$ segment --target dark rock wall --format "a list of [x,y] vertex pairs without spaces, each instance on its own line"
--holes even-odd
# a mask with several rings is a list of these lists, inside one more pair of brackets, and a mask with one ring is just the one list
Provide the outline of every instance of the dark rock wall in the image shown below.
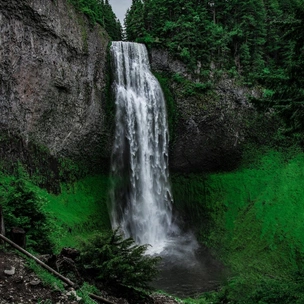
[[249,90],[234,87],[233,83],[227,80],[218,84],[214,90],[214,94],[205,97],[199,96],[186,98],[176,99],[178,116],[177,128],[176,133],[178,134],[171,150],[171,168],[176,171],[197,172],[209,172],[231,170],[237,167],[241,158],[242,150],[242,145],[246,140],[248,129],[247,123],[257,114],[247,101],[245,95]]
[[[243,144],[247,142],[253,133],[250,129],[258,114],[248,100],[249,96],[257,96],[261,93],[255,89],[250,89],[239,85],[233,80],[223,76],[221,80],[213,81],[214,85],[211,89],[202,94],[193,94],[188,96],[182,92],[182,84],[172,81],[170,91],[173,93],[177,119],[176,123],[174,140],[171,144],[170,151],[170,167],[172,171],[183,172],[213,172],[227,170],[231,170],[237,167],[241,158]],[[172,74],[179,74],[189,81],[195,83],[199,80],[197,75],[188,73],[186,66],[172,58],[166,51],[158,50],[151,50],[150,54],[151,66],[154,71]],[[210,80],[214,77],[211,71]]]
[[105,125],[105,99],[104,92],[106,85],[106,57],[109,38],[106,32],[99,26],[91,27],[85,17],[75,12],[74,8],[65,0],[0,0],[0,133],[13,134],[23,139],[25,145],[30,142],[46,147],[54,157],[62,156],[89,161],[97,155],[109,155],[109,142],[107,147],[101,139],[108,135]]

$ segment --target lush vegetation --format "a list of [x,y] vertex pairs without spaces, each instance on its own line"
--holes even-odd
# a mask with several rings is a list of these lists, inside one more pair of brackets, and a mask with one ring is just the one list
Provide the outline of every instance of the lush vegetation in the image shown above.
[[120,23],[112,9],[111,5],[110,5],[108,0],[69,0],[69,2],[73,4],[78,10],[87,15],[89,19],[92,24],[98,23],[105,28],[105,29],[113,40],[121,40],[122,34],[122,27]]
[[101,233],[108,231],[111,227],[107,209],[107,203],[109,187],[109,178],[104,175],[96,175],[92,176],[88,176],[72,183],[61,184],[62,193],[59,195],[48,194],[45,190],[39,189],[35,190],[45,196],[48,202],[44,208],[47,213],[51,215],[51,219],[56,220],[56,225],[60,230],[60,236],[53,233],[50,235],[55,252],[59,251],[63,247],[68,246],[78,248],[81,243],[97,231]]
[[[304,128],[303,111],[304,93],[303,89],[304,81],[304,59],[303,51],[304,37],[303,33],[304,15],[304,0],[291,0],[287,2],[283,0],[255,0],[245,1],[239,0],[225,1],[189,0],[185,1],[175,0],[133,0],[132,5],[126,16],[125,21],[127,40],[143,42],[149,47],[165,48],[175,57],[187,64],[189,71],[198,79],[204,82],[212,80],[216,82],[216,75],[227,75],[238,78],[248,85],[260,85],[264,91],[264,97],[254,101],[260,110],[265,111],[271,110],[277,112],[285,121],[287,133],[303,132]],[[210,78],[211,72],[214,76]]]
[[176,207],[181,210],[186,211],[188,221],[193,222],[201,239],[209,248],[213,248],[230,269],[231,274],[227,284],[219,292],[202,295],[200,299],[185,301],[188,303],[302,303],[304,298],[303,280],[304,260],[304,233],[302,225],[304,218],[304,183],[304,157],[301,150],[295,149],[283,152],[273,151],[255,152],[255,157],[250,157],[251,161],[243,165],[243,167],[234,172],[211,174],[207,176],[197,175],[173,175],[172,179]]
[[[39,253],[56,254],[60,252],[63,247],[77,248],[82,254],[76,266],[85,279],[88,277],[102,283],[105,288],[121,286],[117,288],[132,288],[123,296],[128,296],[129,292],[134,297],[143,297],[147,295],[142,291],[150,289],[149,284],[158,272],[156,266],[160,258],[144,255],[148,245],[136,245],[132,239],[124,239],[116,230],[112,234],[107,208],[107,204],[109,189],[109,177],[104,175],[87,176],[81,179],[74,179],[71,170],[72,166],[76,171],[78,167],[64,162],[64,165],[70,168],[69,174],[63,176],[72,178],[66,183],[60,183],[60,194],[52,194],[34,184],[31,177],[27,174],[22,165],[19,164],[15,174],[10,175],[0,170],[0,203],[2,207],[7,236],[10,237],[10,230],[13,226],[25,229],[27,241],[26,249],[32,252]],[[29,259],[28,264],[36,273],[44,284],[63,289],[63,284],[51,274]],[[93,303],[87,293],[99,294],[99,290],[85,282],[78,292],[83,299],[85,303]]]
[[16,177],[10,176],[6,176],[0,172],[0,206],[2,206],[4,215],[5,227],[8,233],[10,232],[13,227],[23,228],[27,236],[27,247],[40,252],[44,248],[50,248],[51,243],[48,237],[49,228],[46,224],[47,218],[47,214],[42,210],[46,203],[45,199],[32,190],[26,177],[26,174],[20,166]]
[[251,133],[259,135],[259,139],[275,135],[257,148],[257,141],[246,150],[240,167],[233,172],[222,172],[211,174],[174,174],[172,178],[175,206],[184,216],[186,223],[192,223],[195,231],[201,241],[214,251],[227,266],[231,272],[227,282],[216,292],[206,293],[194,299],[184,300],[188,304],[227,303],[300,303],[304,302],[303,275],[304,265],[303,210],[304,194],[303,190],[304,164],[303,154],[304,134],[303,112],[304,98],[304,56],[304,38],[303,34],[304,14],[304,4],[303,0],[283,1],[279,0],[223,1],[133,0],[125,20],[127,39],[145,43],[149,47],[162,48],[187,65],[189,74],[196,79],[195,83],[176,75],[158,76],[163,87],[170,86],[179,89],[165,94],[168,99],[169,118],[175,117],[174,98],[179,94],[178,98],[201,99],[208,103],[208,95],[214,100],[214,89],[218,80],[232,78],[240,84],[258,88],[264,95],[251,101],[265,120],[264,112],[276,119],[280,128],[260,135],[259,124],[253,124]]
[[80,180],[61,184],[61,194],[52,194],[34,184],[29,176],[20,164],[17,175],[10,175],[0,172],[0,204],[3,208],[4,220],[8,236],[12,227],[19,227],[25,230],[27,237],[27,248],[42,253],[46,250],[56,253],[66,246],[76,247],[88,237],[97,230],[101,232],[110,230],[110,223],[107,210],[107,200],[109,180],[108,177],[102,175],[88,176]]
[[[170,81],[176,83],[184,97],[203,96],[207,102],[218,76],[236,77],[242,84],[258,86],[264,92],[263,97],[252,101],[259,111],[277,113],[285,128],[278,131],[278,136],[283,135],[281,143],[289,136],[298,141],[290,140],[287,146],[294,141],[303,145],[304,119],[303,103],[304,91],[304,30],[304,0],[248,0],[213,0],[133,0],[125,20],[127,39],[146,43],[148,47],[165,48],[174,57],[183,61],[198,81],[194,83],[177,74],[167,77],[157,75],[167,100],[171,138],[174,142],[177,113],[174,100],[176,92],[169,92]],[[302,225],[304,218],[304,159],[302,151],[288,147],[289,151],[267,150],[259,152],[255,146],[248,156],[244,155],[242,167],[233,172],[204,175],[188,174],[174,174],[172,180],[176,208],[185,215],[186,222],[193,223],[200,240],[215,251],[231,270],[231,279],[217,292],[207,293],[196,299],[189,299],[184,303],[304,303],[303,279],[304,267],[304,233]],[[14,175],[0,172],[0,204],[3,208],[6,227],[20,226],[26,230],[29,250],[42,252],[47,248],[56,253],[64,246],[79,247],[83,244],[82,259],[88,269],[93,268],[94,276],[106,285],[119,284],[147,289],[149,280],[156,274],[156,259],[148,259],[143,254],[147,246],[136,246],[131,239],[123,240],[120,234],[108,234],[110,227],[106,204],[109,184],[108,176],[102,174],[90,176],[87,171],[83,174],[77,172],[80,168],[64,160],[60,165],[66,169],[53,173],[40,162],[38,151],[29,176],[20,165],[14,167]],[[114,40],[121,40],[121,26],[107,0],[68,0],[80,11],[87,15],[92,25],[99,22]],[[39,166],[50,172],[34,172]],[[101,235],[88,242],[97,230]],[[91,288],[84,284],[83,292]],[[48,191],[42,188],[51,185]]]
[[136,288],[150,289],[149,284],[158,272],[156,266],[159,260],[159,257],[152,257],[145,255],[148,245],[136,245],[133,239],[131,238],[124,239],[117,229],[112,233],[100,235],[96,235],[94,239],[86,243],[82,249],[81,262],[87,269],[91,269],[90,276],[94,275],[95,278],[101,281],[105,285],[111,286],[120,285]]
[[185,1],[175,0],[133,0],[131,8],[127,13],[125,21],[127,40],[140,40],[152,45],[166,48],[185,62],[191,63],[194,69],[199,61],[205,68],[209,68],[211,61],[218,67],[235,69],[242,74],[248,74],[253,73],[254,78],[261,74],[268,73],[262,69],[266,68],[270,71],[279,67],[284,67],[291,62],[298,50],[296,44],[304,37],[300,30],[303,19],[303,0],[292,0],[287,2],[280,0],[255,0],[245,1],[239,0],[225,1],[189,0]]

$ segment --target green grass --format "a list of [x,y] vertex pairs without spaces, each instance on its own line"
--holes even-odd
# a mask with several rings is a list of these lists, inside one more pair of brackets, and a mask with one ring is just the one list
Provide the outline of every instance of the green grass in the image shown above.
[[43,284],[51,287],[55,290],[65,291],[63,290],[65,290],[63,282],[41,266],[36,263],[35,261],[28,258],[27,259],[27,266],[31,269],[32,269],[42,282]]
[[109,190],[109,177],[101,175],[89,176],[82,179],[71,184],[62,184],[62,191],[60,195],[53,195],[41,190],[41,195],[45,196],[47,200],[45,207],[45,211],[49,214],[57,227],[57,232],[51,237],[57,250],[65,246],[76,247],[91,235],[98,231],[102,232],[111,228],[107,207],[107,202]]
[[[257,150],[251,162],[246,161],[246,165],[235,171],[206,175],[176,175],[172,177],[176,208],[181,211],[185,210],[189,221],[194,222],[196,229],[200,234],[200,240],[214,249],[231,271],[231,279],[221,293],[217,294],[211,302],[218,303],[224,299],[230,303],[303,303],[304,293],[302,276],[304,266],[304,154],[298,151],[285,152],[269,151],[259,155]],[[213,298],[209,295],[196,300],[190,300],[186,303],[206,303]]]
[[[207,195],[206,200],[210,202],[219,201],[225,211],[224,215],[225,229],[229,234],[232,248],[238,252],[246,252],[255,257],[261,250],[260,254],[276,252],[288,243],[288,257],[285,250],[280,262],[296,270],[295,250],[300,250],[302,255],[304,251],[304,227],[302,223],[304,219],[304,154],[300,154],[288,159],[281,153],[271,151],[262,157],[256,167],[242,169],[236,172],[212,175],[206,180]],[[263,259],[258,263],[263,265]]]
[[[69,247],[80,248],[83,243],[97,233],[100,235],[110,230],[110,222],[108,214],[107,205],[109,190],[109,177],[105,175],[101,175],[88,176],[79,180],[65,184],[61,184],[61,193],[58,195],[48,193],[45,189],[40,188],[32,182],[28,175],[20,164],[16,176],[8,175],[0,171],[0,205],[5,207],[4,219],[10,219],[14,210],[10,204],[17,202],[21,206],[18,210],[19,214],[15,214],[14,221],[19,218],[25,218],[23,212],[31,203],[38,207],[45,216],[40,222],[43,227],[43,233],[41,227],[35,227],[37,233],[33,233],[30,239],[27,240],[27,244],[35,242],[41,242],[47,239],[49,246],[40,246],[40,253],[58,253],[64,247]],[[57,290],[64,291],[63,283],[57,278],[32,260],[27,259],[28,267],[32,269],[41,280],[43,284]],[[85,283],[77,292],[82,298],[82,303],[96,303],[88,297],[90,292],[97,293],[96,288]]]
[[[48,254],[53,250],[56,254],[63,247],[77,247],[86,239],[97,232],[101,233],[109,230],[111,226],[108,214],[107,204],[109,189],[109,177],[105,175],[88,176],[79,180],[65,184],[61,184],[61,193],[58,195],[52,194],[32,183],[25,171],[20,168],[18,176],[6,175],[0,171],[0,203],[4,208],[4,220],[11,224],[18,225],[22,228],[23,223],[28,224],[27,217],[31,206],[28,204],[35,204],[44,215],[39,222],[39,226],[36,227],[37,222],[31,224],[32,232],[27,244],[41,242],[46,238],[53,248],[43,248]],[[16,212],[24,212],[25,215],[21,214],[16,214]],[[13,204],[18,204],[18,209],[15,208]]]
[[[34,271],[36,275],[37,275],[44,285],[49,286],[55,291],[55,290],[63,292],[65,291],[65,288],[63,282],[56,277],[45,269],[43,268],[34,261],[27,258],[27,266]],[[91,285],[86,282],[84,282],[84,283],[77,291],[77,295],[81,297],[82,298],[81,303],[88,304],[92,304],[97,303],[91,299],[89,295],[91,293],[98,295],[100,292],[95,286]],[[40,303],[51,303],[53,302],[44,301]]]
[[86,304],[96,304],[96,301],[92,300],[89,295],[91,293],[97,295],[99,295],[100,292],[95,286],[88,284],[86,281],[81,287],[78,291],[77,289],[77,295],[81,297],[83,302]]
[[[242,166],[237,170],[206,175],[190,174],[172,174],[172,183],[176,209],[185,215],[186,222],[194,224],[194,229],[201,241],[214,250],[230,270],[231,276],[225,286],[218,292],[204,294],[200,298],[184,300],[186,304],[224,303],[304,303],[304,286],[303,282],[304,264],[304,153],[296,150],[281,152],[270,150],[261,152],[254,151],[248,154]],[[96,232],[102,233],[110,229],[107,205],[109,186],[109,177],[105,175],[88,176],[76,181],[61,185],[61,194],[54,195],[34,185],[22,170],[18,177],[0,174],[0,201],[3,205],[11,196],[19,198],[19,192],[14,189],[17,179],[24,180],[24,193],[34,191],[36,200],[41,203],[48,220],[49,236],[55,252],[66,246],[77,247]],[[52,250],[48,247],[46,253]]]

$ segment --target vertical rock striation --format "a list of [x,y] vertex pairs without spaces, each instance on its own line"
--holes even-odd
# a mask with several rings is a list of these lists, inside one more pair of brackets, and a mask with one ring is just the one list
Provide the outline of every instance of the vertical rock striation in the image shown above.
[[[0,133],[14,135],[21,139],[24,147],[33,142],[48,149],[50,154],[56,157],[61,156],[90,161],[98,154],[107,156],[107,149],[102,146],[102,138],[106,135],[105,118],[105,99],[104,92],[106,85],[105,73],[106,69],[106,55],[109,38],[106,32],[98,25],[91,27],[84,16],[77,13],[73,7],[65,0],[0,0]],[[1,154],[6,153],[2,148]]]

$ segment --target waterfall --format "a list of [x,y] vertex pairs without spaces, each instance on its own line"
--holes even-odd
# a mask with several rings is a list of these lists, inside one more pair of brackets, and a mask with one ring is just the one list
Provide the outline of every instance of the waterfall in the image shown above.
[[172,197],[169,180],[168,159],[168,130],[165,100],[160,85],[151,72],[146,48],[142,44],[127,42],[112,42],[111,50],[115,76],[114,88],[115,94],[116,115],[115,120],[116,126],[111,165],[112,170],[113,186],[111,197],[111,208],[110,215],[113,228],[120,227],[126,237],[131,237],[139,244],[150,244],[152,253],[159,253],[163,250],[170,239],[170,235],[176,233],[177,229],[172,222]]
[[125,237],[132,237],[139,244],[150,244],[147,254],[160,254],[162,258],[160,275],[152,284],[155,288],[164,290],[181,297],[193,296],[199,292],[208,291],[221,276],[221,272],[206,250],[201,249],[191,231],[181,231],[173,221],[172,210],[172,195],[169,181],[168,158],[168,130],[165,101],[159,83],[150,71],[148,56],[145,46],[141,44],[126,42],[112,42],[111,50],[113,67],[115,79],[114,84],[116,111],[115,120],[116,124],[114,144],[112,153],[111,174],[113,183],[111,193],[110,215],[113,229],[120,227]]

